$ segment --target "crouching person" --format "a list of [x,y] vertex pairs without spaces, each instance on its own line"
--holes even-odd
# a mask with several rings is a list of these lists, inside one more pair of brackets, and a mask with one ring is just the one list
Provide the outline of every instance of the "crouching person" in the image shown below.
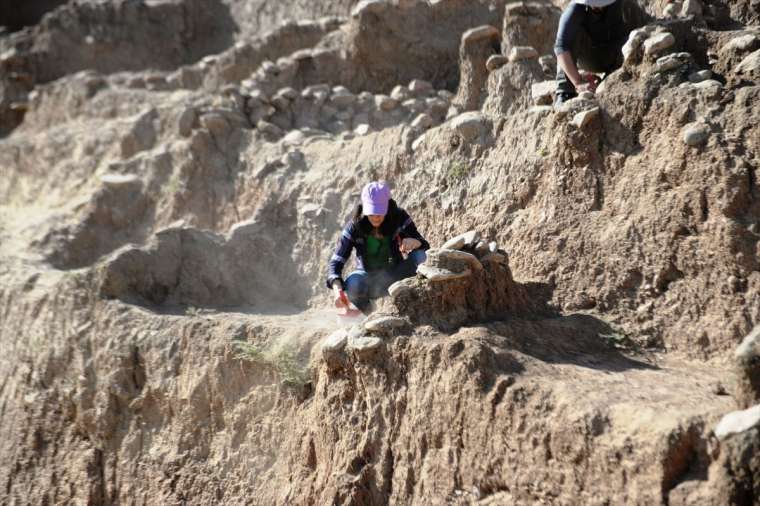
[[[415,275],[417,266],[424,262],[429,244],[420,234],[406,211],[400,208],[390,196],[390,188],[383,182],[371,182],[364,187],[361,194],[361,202],[357,205],[349,222],[343,230],[337,247],[329,263],[327,286],[334,291],[336,308],[346,307],[341,291],[345,291],[351,303],[365,313],[370,311],[371,300],[388,295],[388,287],[396,281]],[[356,269],[344,280],[341,273],[354,248],[356,252]]]

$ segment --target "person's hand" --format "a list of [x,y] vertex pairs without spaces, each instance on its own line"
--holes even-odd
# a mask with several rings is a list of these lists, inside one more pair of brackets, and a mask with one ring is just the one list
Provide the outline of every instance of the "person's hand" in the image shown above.
[[413,251],[421,246],[421,242],[419,240],[412,238],[404,238],[401,243],[400,250],[402,254],[407,255]]
[[345,295],[344,295],[342,283],[338,281],[333,283],[332,287],[334,298],[334,304],[336,308],[343,308],[347,307],[346,301],[347,299]]

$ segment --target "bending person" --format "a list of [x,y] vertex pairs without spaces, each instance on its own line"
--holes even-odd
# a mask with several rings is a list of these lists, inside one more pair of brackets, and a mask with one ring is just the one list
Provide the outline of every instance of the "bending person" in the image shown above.
[[[370,307],[370,300],[387,295],[389,286],[394,282],[414,275],[418,265],[424,261],[429,244],[419,233],[409,215],[390,198],[390,189],[384,182],[371,182],[364,187],[361,194],[361,202],[357,205],[350,221],[343,230],[337,247],[329,263],[328,287],[334,290],[336,307],[343,307],[339,292],[344,289],[350,301],[359,309],[366,313]],[[356,269],[344,281],[342,277],[343,268],[354,249],[356,249]]]
[[564,11],[560,19],[554,50],[557,57],[556,91],[555,104],[558,105],[576,96],[581,91],[595,91],[599,79],[595,76],[589,76],[586,80],[581,76],[578,67],[590,72],[608,74],[622,65],[623,58],[621,49],[628,35],[623,18],[622,0],[573,0]]

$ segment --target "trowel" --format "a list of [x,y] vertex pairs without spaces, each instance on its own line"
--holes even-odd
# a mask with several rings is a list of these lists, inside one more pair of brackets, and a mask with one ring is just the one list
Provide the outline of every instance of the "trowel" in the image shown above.
[[352,324],[364,318],[364,314],[350,302],[344,290],[339,290],[339,298],[343,305],[344,306],[338,309],[338,322],[342,324]]

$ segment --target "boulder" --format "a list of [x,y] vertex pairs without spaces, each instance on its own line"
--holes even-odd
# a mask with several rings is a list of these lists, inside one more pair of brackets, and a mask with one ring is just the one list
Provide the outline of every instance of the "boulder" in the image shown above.
[[409,99],[411,95],[407,87],[402,86],[398,85],[392,89],[390,97],[400,102]]
[[479,232],[476,230],[472,230],[454,237],[445,242],[440,249],[449,250],[458,250],[463,248],[466,246],[475,246],[479,241],[481,237]]
[[509,58],[503,55],[496,54],[489,57],[486,62],[486,68],[490,73],[497,69],[509,62]]
[[531,97],[534,103],[538,105],[548,105],[552,104],[554,95],[557,87],[556,82],[557,81],[552,80],[546,81],[535,83],[531,86]]
[[438,267],[429,266],[425,264],[420,264],[418,268],[417,272],[432,282],[437,282],[446,281],[468,277],[472,274],[470,270],[466,269],[461,272],[454,272]]
[[707,80],[712,78],[712,71],[706,69],[691,73],[688,77],[689,81],[696,84]]
[[685,52],[674,53],[658,58],[655,64],[655,70],[658,72],[665,72],[682,67],[682,66],[690,64],[692,58],[690,54]]
[[348,349],[356,354],[359,359],[369,359],[382,349],[384,342],[382,339],[376,337],[366,336],[362,336],[360,337],[352,337],[348,339]]
[[587,110],[582,111],[576,114],[573,118],[571,122],[573,125],[582,130],[589,126],[594,120],[600,116],[600,107],[594,107],[594,108]]
[[383,111],[390,111],[397,108],[399,106],[399,102],[397,99],[390,97],[386,95],[376,95],[375,98],[375,104],[377,108]]
[[681,11],[681,16],[685,17],[692,16],[701,16],[703,12],[703,6],[700,0],[684,0]]
[[332,94],[330,98],[330,103],[334,106],[340,108],[346,108],[351,106],[356,103],[356,96],[343,86],[337,86],[332,90]]
[[487,132],[488,127],[486,118],[480,112],[474,111],[476,112],[467,112],[460,114],[452,119],[450,123],[450,127],[462,136],[465,140],[470,141],[474,140]]
[[735,72],[739,74],[754,75],[760,75],[760,49],[755,51],[746,57],[739,63],[735,69]]
[[442,248],[437,250],[433,250],[431,254],[436,256],[438,261],[446,264],[462,262],[466,263],[474,271],[482,270],[482,265],[475,255],[467,252],[456,249],[446,249]]
[[333,366],[338,365],[344,354],[344,351],[348,341],[348,332],[344,329],[339,329],[328,336],[323,342],[321,347],[322,357],[329,365]]
[[737,372],[737,379],[735,397],[739,406],[743,408],[751,406],[760,402],[760,325],[758,325],[744,338],[742,342],[737,348],[734,354]]
[[427,129],[431,127],[434,122],[431,116],[425,113],[420,114],[412,121],[411,126],[418,129]]
[[644,53],[646,55],[654,55],[672,47],[676,41],[674,36],[668,32],[656,34],[643,41]]
[[383,336],[390,336],[401,329],[408,327],[410,325],[408,321],[402,318],[393,316],[378,316],[370,319],[363,324],[364,329],[368,332]]
[[760,403],[750,408],[740,411],[735,411],[728,414],[723,417],[714,430],[715,436],[721,441],[734,435],[739,434],[760,426]]
[[510,51],[508,57],[508,62],[514,62],[522,60],[538,58],[538,53],[533,47],[527,46],[514,46]]
[[698,146],[704,144],[708,139],[710,135],[710,130],[708,126],[702,123],[692,123],[683,128],[683,139],[684,143],[690,146]]
[[412,95],[418,97],[422,97],[427,96],[433,93],[434,91],[432,84],[427,81],[417,79],[410,82],[408,88]]

